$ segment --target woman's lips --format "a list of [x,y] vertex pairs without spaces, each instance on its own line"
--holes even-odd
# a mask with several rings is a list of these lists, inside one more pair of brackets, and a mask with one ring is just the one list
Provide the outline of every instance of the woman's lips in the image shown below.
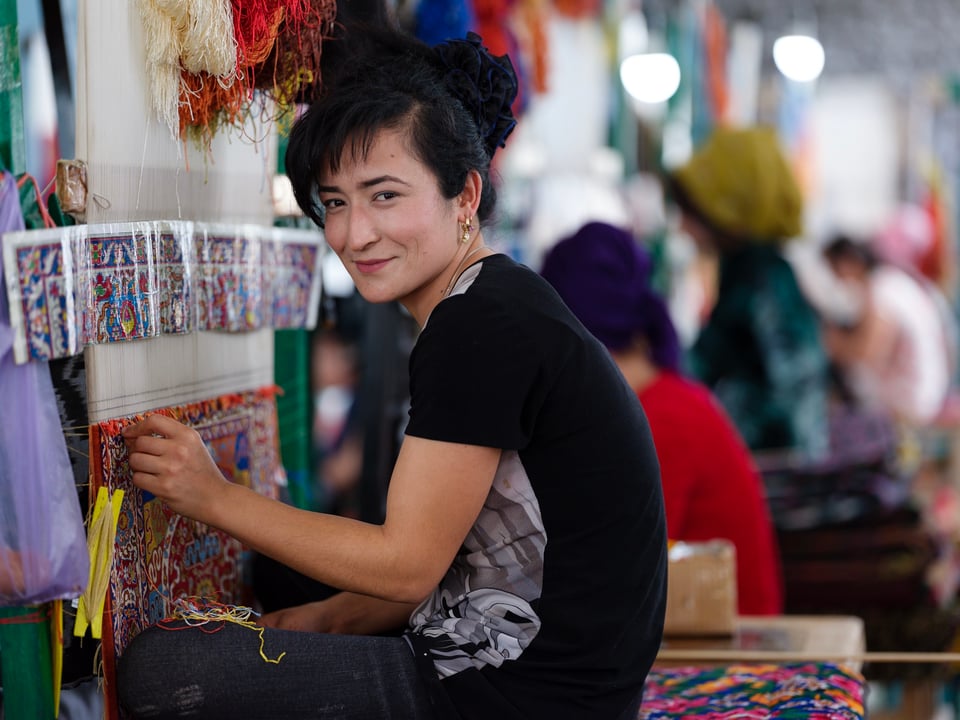
[[366,274],[374,273],[388,264],[389,259],[379,259],[375,260],[354,261],[359,272]]

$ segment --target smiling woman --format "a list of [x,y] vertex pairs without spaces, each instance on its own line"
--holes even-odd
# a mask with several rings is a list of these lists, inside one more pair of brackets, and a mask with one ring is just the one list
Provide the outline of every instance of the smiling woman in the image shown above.
[[364,297],[373,302],[399,300],[421,326],[468,256],[480,258],[492,251],[483,244],[482,233],[473,231],[472,220],[479,203],[482,181],[476,169],[468,172],[462,191],[453,200],[442,197],[435,175],[421,161],[407,150],[410,144],[407,130],[385,130],[377,136],[362,158],[351,158],[340,163],[337,171],[323,171],[317,190],[325,218],[325,234],[328,245],[338,255]]
[[134,717],[178,717],[187,712],[206,718],[341,718],[631,720],[637,716],[645,679],[662,640],[666,581],[665,518],[655,448],[639,402],[608,355],[538,274],[485,246],[482,226],[492,215],[496,197],[489,175],[490,160],[515,125],[510,108],[518,88],[509,59],[490,55],[475,34],[431,48],[394,30],[355,30],[324,46],[326,91],[293,129],[285,163],[300,207],[326,230],[327,240],[367,301],[402,303],[422,328],[410,357],[410,410],[405,435],[390,481],[384,522],[380,525],[292,508],[224,480],[195,432],[168,418],[153,416],[126,432],[135,482],[182,514],[226,531],[254,550],[341,592],[326,599],[263,616],[258,634],[229,623],[216,633],[167,621],[135,638],[119,662],[118,683],[122,703]]

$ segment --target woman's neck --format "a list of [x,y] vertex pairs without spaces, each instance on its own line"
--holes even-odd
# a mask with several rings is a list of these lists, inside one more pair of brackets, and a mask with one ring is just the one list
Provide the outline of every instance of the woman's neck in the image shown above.
[[611,355],[618,366],[627,383],[636,393],[640,393],[652,384],[659,376],[661,372],[660,368],[652,362],[646,353],[639,348],[634,347],[619,351],[611,351]]

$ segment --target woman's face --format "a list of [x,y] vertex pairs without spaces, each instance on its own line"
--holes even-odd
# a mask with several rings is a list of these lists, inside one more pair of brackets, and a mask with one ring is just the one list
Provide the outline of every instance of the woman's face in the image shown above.
[[352,159],[348,150],[337,173],[322,173],[318,183],[319,198],[325,209],[325,235],[327,243],[340,258],[362,296],[370,302],[400,301],[421,326],[438,301],[454,270],[460,234],[459,222],[472,215],[467,190],[455,199],[443,198],[434,173],[408,150],[409,140],[402,130],[381,130],[376,136],[365,158]]
[[708,252],[712,252],[716,249],[712,234],[708,228],[694,215],[683,211],[681,217],[680,228],[684,232],[692,239],[699,250]]

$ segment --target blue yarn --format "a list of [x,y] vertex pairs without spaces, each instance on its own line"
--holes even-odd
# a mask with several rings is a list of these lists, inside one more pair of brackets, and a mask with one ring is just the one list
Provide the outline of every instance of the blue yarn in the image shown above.
[[467,31],[475,25],[471,5],[465,0],[420,0],[415,14],[416,26],[415,35],[430,46],[454,38],[463,38]]

